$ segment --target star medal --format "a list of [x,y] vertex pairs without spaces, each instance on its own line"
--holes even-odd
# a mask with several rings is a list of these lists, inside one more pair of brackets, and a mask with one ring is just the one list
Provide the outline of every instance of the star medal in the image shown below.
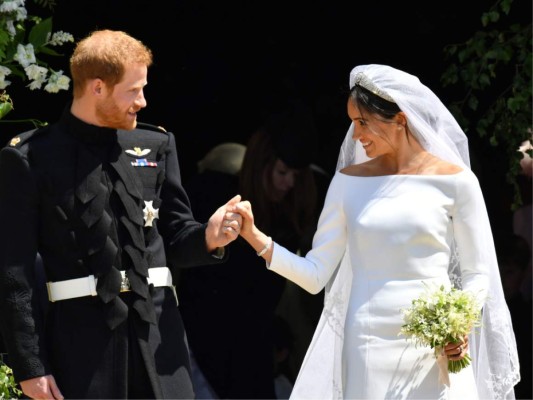
[[143,210],[144,217],[145,222],[144,226],[147,227],[147,226],[152,227],[152,222],[153,224],[154,219],[159,218],[159,209],[155,209],[153,206],[153,201],[144,201],[145,205],[145,207]]

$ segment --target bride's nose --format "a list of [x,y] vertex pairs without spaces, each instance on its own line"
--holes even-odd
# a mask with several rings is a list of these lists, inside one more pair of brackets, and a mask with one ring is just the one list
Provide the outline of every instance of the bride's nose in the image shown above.
[[360,136],[359,132],[354,123],[352,123],[352,137],[354,141],[359,139],[360,137]]

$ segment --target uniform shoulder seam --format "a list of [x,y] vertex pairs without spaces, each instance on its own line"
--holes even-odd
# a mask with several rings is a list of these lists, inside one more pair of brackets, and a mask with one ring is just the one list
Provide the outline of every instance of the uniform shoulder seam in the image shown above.
[[164,127],[157,125],[140,122],[137,122],[137,129],[142,129],[156,131],[162,133],[168,133],[166,129]]
[[38,136],[43,133],[48,131],[49,126],[48,126],[33,129],[26,131],[15,136],[10,139],[7,144],[7,147],[13,147],[17,148],[20,147],[29,140]]

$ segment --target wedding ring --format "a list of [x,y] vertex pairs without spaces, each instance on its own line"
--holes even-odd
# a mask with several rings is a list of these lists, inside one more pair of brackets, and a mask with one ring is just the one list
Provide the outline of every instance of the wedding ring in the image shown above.
[[461,344],[459,347],[459,353],[460,355],[463,351],[463,347]]

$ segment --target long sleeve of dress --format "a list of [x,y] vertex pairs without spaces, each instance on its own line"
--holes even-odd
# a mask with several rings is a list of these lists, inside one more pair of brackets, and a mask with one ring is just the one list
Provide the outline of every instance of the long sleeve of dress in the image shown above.
[[338,265],[345,251],[347,237],[346,220],[343,212],[342,201],[342,186],[339,180],[334,178],[331,182],[319,220],[317,230],[313,239],[312,249],[303,257],[295,255],[279,244],[274,244],[272,259],[268,269],[281,275],[297,284],[307,291],[313,294],[319,293],[327,284]]
[[496,260],[494,246],[487,246],[486,243],[493,243],[490,224],[482,193],[477,179],[472,173],[458,175],[456,190],[456,201],[452,216],[455,241],[457,245],[462,279],[462,289],[473,292],[482,306],[489,290],[489,265]]

